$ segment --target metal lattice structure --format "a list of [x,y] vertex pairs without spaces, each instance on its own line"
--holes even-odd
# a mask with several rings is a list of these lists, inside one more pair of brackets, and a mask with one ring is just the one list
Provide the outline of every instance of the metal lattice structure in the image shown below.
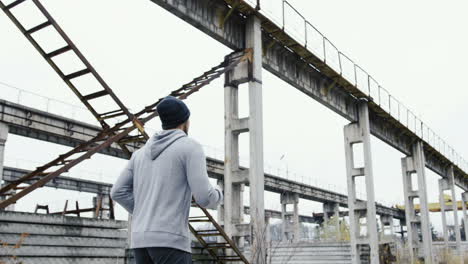
[[[24,0],[17,0],[7,5],[0,1],[0,6],[5,13],[59,76],[67,85],[98,121],[104,129],[108,129],[122,117],[133,119],[133,115],[116,95],[91,64],[62,29],[42,4],[37,0],[31,0],[38,12],[44,16],[45,21],[32,27],[27,29],[23,24],[12,12],[13,9],[26,1]],[[42,32],[51,28],[65,45],[64,47],[48,52],[43,42],[42,46],[35,38],[35,34]],[[60,57],[65,55],[70,56],[68,61],[74,61],[74,66],[81,69],[76,71],[68,72],[56,61]],[[113,110],[100,113],[92,102],[97,99],[104,99],[112,105]],[[98,87],[93,87],[92,92],[87,91],[86,87],[78,80],[89,77],[93,80],[87,80],[93,82]],[[121,142],[117,142],[129,155],[130,152],[125,143]]]
[[[37,0],[31,0],[41,13],[46,17],[46,21],[31,28],[26,29],[10,10],[26,1],[18,0],[6,5],[0,1],[0,7],[70,88],[101,124],[104,129],[92,139],[79,145],[48,163],[35,169],[21,178],[4,186],[0,190],[0,196],[7,196],[5,200],[0,201],[0,209],[5,208],[35,190],[43,186],[48,182],[104,149],[109,147],[113,144],[117,144],[125,151],[131,154],[134,146],[143,144],[149,138],[144,129],[144,125],[149,121],[158,116],[156,108],[163,98],[134,114],[130,113],[128,109],[109,87],[61,28],[41,3]],[[189,219],[189,228],[201,244],[218,263],[222,263],[235,261],[248,262],[239,250],[229,238],[221,227],[213,218],[207,210],[197,205],[205,215]],[[240,63],[251,61],[253,52],[249,49],[234,52],[225,57],[224,61],[204,73],[190,82],[171,92],[170,95],[183,100],[225,73],[233,69]],[[51,52],[47,53],[31,35],[48,27],[53,27],[68,45]],[[83,69],[66,75],[52,59],[67,52],[73,52],[86,67]],[[88,74],[92,75],[102,87],[101,90],[84,96],[72,80]],[[118,109],[103,113],[98,113],[93,105],[92,100],[108,95],[118,107]],[[201,221],[211,223],[215,229],[205,230],[196,230],[192,224]],[[207,236],[217,236],[224,241],[213,244],[203,240]],[[224,254],[225,249],[231,249],[229,255]],[[116,118],[126,117],[123,121]],[[26,183],[26,186],[19,186]]]

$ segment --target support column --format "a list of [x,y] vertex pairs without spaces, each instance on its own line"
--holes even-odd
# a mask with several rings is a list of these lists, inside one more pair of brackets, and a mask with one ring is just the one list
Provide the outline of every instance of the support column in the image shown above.
[[[241,248],[240,238],[250,234],[252,262],[262,264],[266,263],[266,248],[265,237],[267,231],[265,227],[264,196],[263,139],[262,88],[262,45],[260,20],[254,16],[247,18],[246,29],[246,48],[251,48],[253,52],[252,60],[247,63],[242,63],[226,74],[225,91],[225,171],[224,186],[225,190],[224,213],[225,230]],[[249,142],[250,164],[248,170],[239,170],[239,133],[249,132]],[[249,117],[239,119],[238,112],[238,86],[243,83],[248,83],[249,95]],[[249,183],[250,191],[250,224],[243,223],[243,214],[242,191],[246,183]]]
[[[375,200],[371,150],[370,141],[370,132],[368,106],[367,101],[359,101],[358,110],[359,121],[345,126],[344,131],[348,194],[348,199],[351,245],[352,263],[357,264],[361,263],[360,249],[362,245],[369,245],[370,249],[370,264],[379,264],[379,251]],[[354,164],[354,159],[353,144],[363,143],[364,161],[364,166],[360,168],[356,168]],[[356,177],[364,177],[366,189],[367,201],[358,201],[356,195]],[[366,223],[366,235],[361,237],[361,219],[365,219]]]
[[463,192],[462,195],[462,210],[464,227],[465,237],[465,241],[468,241],[468,219],[467,208],[466,204],[468,201],[468,192]]
[[456,198],[455,187],[455,181],[454,176],[453,165],[448,168],[448,179],[449,189],[451,190],[452,204],[452,209],[453,213],[454,223],[456,242],[456,248],[459,256],[462,258],[464,254],[463,255],[463,250],[461,244],[461,233],[458,215],[458,203]]
[[[102,199],[103,195],[102,194],[98,194],[92,198],[92,202],[94,210],[93,213],[93,218],[97,218],[101,217],[102,213],[103,203]],[[65,207],[67,207],[68,201],[67,199]]]
[[339,207],[339,203],[327,202],[323,204],[323,214],[324,223],[329,224],[329,220],[333,217],[334,217],[334,223],[336,231],[337,236],[336,238],[337,240],[341,240],[340,224]]
[[[218,224],[223,225],[224,225],[224,201],[223,201],[218,205],[217,212],[217,219]],[[224,181],[222,180],[217,180],[217,184],[219,187],[224,193]]]
[[263,107],[262,84],[262,36],[260,19],[255,16],[252,16],[247,19],[246,32],[246,48],[253,48],[252,72],[248,82],[249,90],[249,101],[250,153],[250,167],[249,172],[250,186],[250,192],[251,224],[253,233],[252,242],[252,249],[257,252],[255,259],[251,259],[253,263],[263,264],[266,263],[265,228],[264,217],[264,171],[263,148]]
[[[0,123],[0,186],[3,186],[4,182],[3,181],[3,175],[4,157],[5,145],[7,140],[9,129],[8,125],[4,123]],[[13,211],[14,209],[14,204],[11,205],[4,209],[6,210]],[[0,199],[4,199],[6,197],[0,197]]]
[[[410,249],[410,254],[413,264],[416,258],[424,259],[426,264],[433,264],[432,239],[430,227],[428,204],[425,171],[425,159],[423,149],[423,143],[419,141],[413,145],[412,156],[408,156],[402,159],[402,167],[405,203],[405,210],[407,225],[408,244]],[[415,210],[414,199],[419,197],[420,207],[419,216]],[[417,178],[417,189],[412,185],[412,174],[416,174]],[[422,241],[420,241],[419,233],[422,233]]]
[[237,228],[241,225],[245,225],[243,213],[243,189],[244,182],[238,180],[243,176],[245,177],[247,172],[239,170],[239,135],[242,131],[235,130],[236,124],[241,122],[238,116],[238,87],[230,83],[226,79],[225,90],[225,159],[224,184],[224,228],[226,232],[233,240],[239,248],[243,247],[242,239],[241,238],[249,234],[237,232]]
[[447,224],[446,209],[445,207],[446,203],[444,195],[444,191],[449,189],[448,179],[444,178],[440,179],[439,180],[439,200],[441,212],[442,224],[443,234],[445,249],[448,250],[449,248],[449,240]]
[[272,242],[271,235],[271,230],[270,221],[271,217],[270,215],[266,215],[265,218],[265,228],[267,232],[266,233],[265,237],[265,241],[269,247],[271,244],[271,240]]
[[337,205],[338,205],[337,203],[329,202],[325,202],[324,204],[323,202],[323,207],[324,221],[329,221],[331,217],[335,215]]
[[[298,193],[282,193],[280,198],[281,202],[282,210],[282,240],[287,241],[298,242],[300,239],[300,227],[298,207],[299,197]],[[292,203],[293,207],[293,211],[287,211],[287,205]]]
[[111,211],[110,213],[111,207],[111,203],[109,195],[97,194],[93,199],[93,206],[95,209],[93,213],[93,217],[95,218],[106,219],[111,219]]
[[405,239],[405,233],[407,232],[404,228],[406,225],[406,220],[404,220],[400,219],[399,222],[400,228],[400,232],[401,240],[404,241]]
[[[393,221],[394,219],[392,215],[381,215],[380,218],[380,220],[382,228],[382,241],[384,237],[386,240],[386,242],[389,242],[393,239],[394,231]],[[389,231],[387,235],[386,233],[387,229]]]

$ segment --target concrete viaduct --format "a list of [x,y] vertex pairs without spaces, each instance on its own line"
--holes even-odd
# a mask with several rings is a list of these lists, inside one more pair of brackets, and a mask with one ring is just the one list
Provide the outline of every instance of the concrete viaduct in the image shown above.
[[[78,121],[7,101],[0,99],[0,123],[8,127],[8,133],[72,147],[91,138],[100,131],[100,127]],[[289,193],[298,193],[300,198],[323,203],[324,209],[328,209],[332,204],[341,207],[347,207],[347,197],[342,194],[290,180],[273,175],[265,174],[265,190],[280,194]],[[45,185],[49,187],[99,194],[108,194],[112,184],[61,176]],[[222,161],[207,157],[207,170],[210,177],[222,181],[224,177],[224,166]],[[404,212],[398,209],[385,206],[377,203],[376,206],[378,214],[405,221]],[[20,168],[3,167],[3,180],[7,182],[14,181],[29,171]],[[130,158],[120,149],[116,147],[107,149],[102,154],[124,159]],[[322,220],[315,217],[298,214],[299,222],[315,223]],[[265,209],[266,217],[281,218],[285,216],[286,211],[280,212]],[[327,212],[331,215],[335,213],[333,205]],[[248,215],[249,208],[245,207],[244,212]]]
[[[254,52],[253,65],[248,80],[250,116],[244,120],[237,118],[237,83],[244,81],[234,75],[226,77],[225,90],[225,113],[226,119],[225,156],[228,161],[238,153],[238,134],[248,132],[250,139],[250,167],[248,176],[237,172],[238,160],[225,164],[225,190],[228,194],[225,200],[226,209],[224,224],[229,234],[236,236],[235,227],[242,225],[238,213],[239,193],[245,178],[250,182],[251,206],[258,208],[257,219],[263,219],[263,201],[256,196],[263,191],[263,174],[258,167],[263,161],[262,149],[263,145],[261,75],[262,67],[351,122],[344,129],[348,185],[348,203],[350,218],[352,263],[361,263],[359,252],[363,245],[370,246],[370,263],[379,263],[377,226],[375,216],[377,211],[375,202],[370,135],[374,136],[403,153],[402,163],[408,242],[412,259],[422,259],[427,263],[434,263],[427,198],[425,167],[441,176],[440,190],[450,190],[455,195],[455,184],[465,191],[462,198],[466,202],[468,186],[467,163],[451,148],[410,111],[393,97],[370,75],[341,52],[286,0],[282,0],[282,17],[273,18],[261,8],[266,1],[203,0],[151,0],[156,4],[223,44],[233,49],[253,48]],[[365,166],[358,168],[354,166],[353,147],[360,143],[363,147]],[[356,177],[364,177],[367,201],[356,200]],[[456,207],[453,207],[458,254],[462,255],[460,230]],[[414,209],[414,202],[417,198],[421,204],[421,211],[418,215]],[[353,66],[350,77],[344,70],[345,61]],[[366,221],[365,235],[361,235],[361,219]],[[412,177],[417,178],[418,186],[412,186]],[[292,25],[290,21],[295,19],[303,22]],[[251,222],[254,232],[259,224]],[[314,37],[319,39],[318,45],[311,41]],[[465,209],[464,218],[468,223]],[[442,215],[445,223],[445,211]]]
[[[223,207],[218,208],[218,214],[226,232],[241,247],[245,236],[251,235],[252,247],[259,251],[252,263],[264,263],[265,244],[259,236],[265,226],[264,191],[281,193],[282,218],[293,217],[292,237],[297,237],[299,219],[298,208],[299,197],[325,203],[326,213],[336,213],[339,206],[349,208],[351,243],[351,254],[353,263],[361,263],[360,250],[365,246],[370,248],[370,263],[379,263],[379,239],[377,229],[376,214],[405,220],[410,254],[414,258],[424,259],[425,263],[434,263],[427,196],[425,167],[442,176],[439,182],[441,195],[448,189],[455,198],[455,185],[463,190],[462,200],[467,201],[468,193],[467,163],[408,109],[397,101],[368,74],[341,52],[286,1],[282,1],[283,14],[282,23],[272,20],[262,9],[262,1],[208,0],[151,0],[156,4],[233,50],[252,49],[253,55],[249,66],[240,65],[225,74],[225,163],[208,158],[208,169],[210,176],[216,178],[224,186],[225,198]],[[348,192],[347,196],[263,173],[263,160],[262,68],[267,70],[311,98],[321,103],[350,122],[344,129]],[[3,101],[0,107],[0,172],[3,164],[3,147],[8,133],[31,137],[69,146],[88,140],[100,130],[96,127],[7,102]],[[401,161],[405,204],[405,213],[375,203],[374,184],[370,140],[371,134],[404,154]],[[239,146],[239,137],[241,133],[249,133],[250,168],[241,168],[238,160]],[[249,92],[249,117],[238,118],[238,86],[245,83]],[[285,9],[291,10],[299,19],[303,19],[304,36],[293,36],[288,28],[289,18],[285,16]],[[246,185],[250,186],[250,223],[244,222],[243,190]],[[356,177],[364,177],[367,201],[363,201],[356,198]],[[358,144],[363,145],[364,167],[355,167],[353,147]],[[454,202],[454,214],[457,251],[462,256],[460,228],[457,209]],[[122,158],[128,157],[116,147],[110,147],[102,153]],[[323,49],[318,51],[309,39],[312,33],[322,40]],[[349,78],[343,69],[345,60],[353,64],[353,74]],[[445,211],[442,207],[445,239],[448,243]],[[336,56],[335,65],[326,46],[332,46]],[[415,198],[421,202],[421,208],[418,214],[414,209]],[[463,208],[464,224],[468,225],[467,208]],[[286,212],[286,204],[293,204],[294,212]],[[416,177],[417,187],[412,185],[412,177]],[[360,225],[365,219],[365,229]],[[359,76],[364,76],[364,85],[362,80]]]

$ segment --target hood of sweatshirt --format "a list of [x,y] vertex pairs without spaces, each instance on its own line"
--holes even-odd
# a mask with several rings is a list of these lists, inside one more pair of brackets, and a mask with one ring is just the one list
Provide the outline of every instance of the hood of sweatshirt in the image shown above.
[[170,130],[164,130],[160,132],[155,134],[150,140],[149,143],[150,143],[149,147],[150,153],[152,160],[154,160],[166,149],[176,141],[179,139],[187,136],[184,131],[183,131],[179,129],[174,129]]

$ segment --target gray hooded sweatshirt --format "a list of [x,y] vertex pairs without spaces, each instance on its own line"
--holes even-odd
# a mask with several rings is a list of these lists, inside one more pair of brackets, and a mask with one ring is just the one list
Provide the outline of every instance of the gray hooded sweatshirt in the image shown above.
[[166,130],[154,135],[139,151],[134,152],[130,160],[111,190],[111,198],[132,214],[131,239],[131,248],[162,247],[168,247],[191,252],[191,240],[188,227],[188,219],[192,195],[200,206],[214,209],[223,199],[222,192],[211,185],[208,179],[205,156],[201,145],[189,137],[180,129]]

